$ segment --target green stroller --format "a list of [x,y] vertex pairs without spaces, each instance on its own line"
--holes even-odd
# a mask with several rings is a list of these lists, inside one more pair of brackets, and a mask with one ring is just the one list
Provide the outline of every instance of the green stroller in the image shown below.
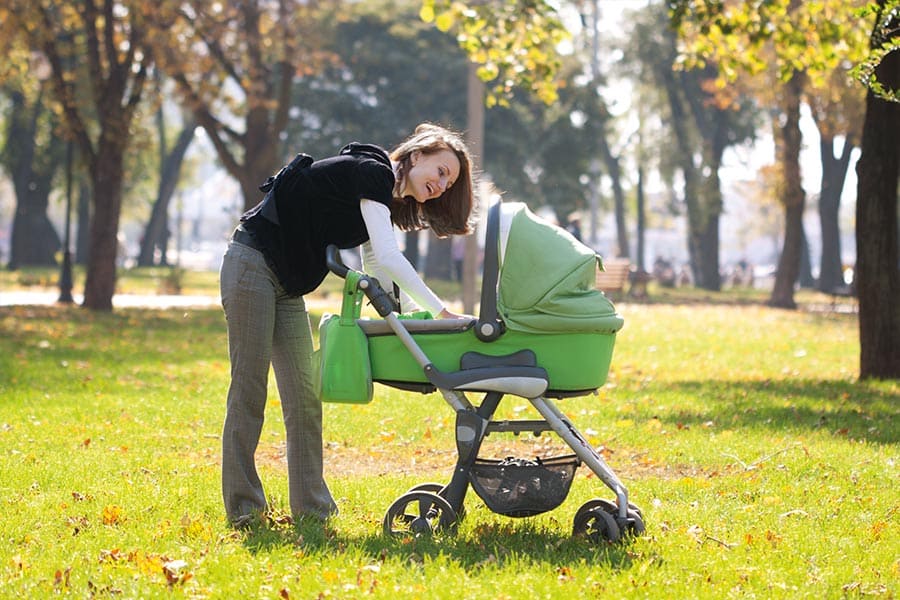
[[[323,401],[366,402],[372,399],[372,381],[404,390],[426,393],[438,391],[456,414],[455,433],[458,456],[453,473],[447,485],[429,483],[414,487],[394,500],[383,520],[385,534],[420,533],[454,530],[462,514],[464,499],[470,485],[491,511],[511,517],[526,517],[552,510],[566,500],[577,466],[584,464],[615,494],[615,500],[593,499],[580,506],[573,519],[573,534],[611,542],[644,532],[642,511],[629,501],[628,491],[602,457],[551,400],[586,395],[606,383],[616,334],[624,324],[610,300],[593,286],[600,257],[563,230],[540,219],[520,203],[496,203],[488,212],[480,309],[477,320],[408,319],[397,316],[395,300],[373,278],[343,266],[337,247],[329,246],[326,259],[330,270],[345,280],[342,315],[326,315],[320,324],[319,385]],[[486,436],[494,432],[531,433],[555,432],[573,454],[533,460],[512,458],[502,460],[481,458],[478,453]],[[542,420],[491,420],[504,395],[528,399]],[[358,319],[363,293],[369,300],[381,319]],[[479,405],[470,402],[466,394],[484,394]],[[346,344],[348,333],[356,342]]]

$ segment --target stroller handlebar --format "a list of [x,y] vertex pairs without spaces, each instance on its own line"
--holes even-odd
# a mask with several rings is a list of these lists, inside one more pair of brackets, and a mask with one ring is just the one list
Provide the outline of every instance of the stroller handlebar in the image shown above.
[[[371,305],[382,318],[399,309],[395,301],[383,288],[377,279],[361,272],[357,286],[369,300]],[[351,269],[344,265],[341,259],[339,248],[335,245],[331,244],[326,247],[326,265],[330,271],[345,280]]]
[[349,268],[344,265],[341,259],[339,249],[336,245],[330,244],[326,247],[326,265],[330,271],[342,278],[346,278]]

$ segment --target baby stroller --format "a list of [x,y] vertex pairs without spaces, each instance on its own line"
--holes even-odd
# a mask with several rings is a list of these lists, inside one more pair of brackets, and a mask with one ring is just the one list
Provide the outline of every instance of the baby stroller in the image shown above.
[[[319,379],[347,381],[351,370],[363,370],[368,389],[345,396],[323,393],[323,401],[365,402],[371,399],[371,382],[422,393],[438,391],[456,414],[455,433],[458,459],[447,485],[429,483],[413,487],[397,498],[387,511],[382,524],[386,534],[423,533],[454,530],[462,514],[465,495],[470,485],[491,511],[511,517],[527,517],[554,509],[566,499],[577,467],[583,463],[616,495],[614,500],[592,499],[576,510],[572,534],[612,542],[644,532],[642,511],[629,502],[628,491],[602,457],[551,400],[585,395],[605,384],[616,334],[624,323],[609,300],[593,286],[600,257],[563,230],[540,219],[520,203],[497,203],[489,209],[479,317],[473,320],[409,319],[398,316],[394,299],[372,278],[342,265],[337,247],[329,246],[326,259],[330,270],[345,280],[342,315],[325,315],[320,326]],[[480,458],[478,453],[487,434],[498,432],[539,434],[552,431],[570,448],[573,454],[533,460]],[[505,394],[528,399],[543,420],[491,420]],[[355,352],[328,351],[340,321],[362,339]],[[382,319],[357,319],[363,293]],[[484,394],[479,405],[469,402],[468,394]]]

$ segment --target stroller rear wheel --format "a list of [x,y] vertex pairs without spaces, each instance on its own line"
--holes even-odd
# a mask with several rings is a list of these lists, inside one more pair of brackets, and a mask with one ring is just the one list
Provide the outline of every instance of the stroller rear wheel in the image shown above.
[[409,488],[406,492],[424,491],[431,492],[437,494],[444,488],[443,484],[438,483],[434,482],[425,482],[423,483],[417,484]]
[[[446,499],[446,494],[442,493],[446,490],[446,486],[442,484],[433,482],[426,482],[412,486],[407,492],[425,491],[434,493]],[[457,511],[456,509],[457,521],[461,521],[465,519],[466,512],[464,505],[461,505]]]
[[444,532],[453,532],[458,526],[458,515],[446,500],[433,492],[419,490],[405,493],[395,500],[386,513],[383,523],[383,530],[386,535],[431,534],[439,531]]

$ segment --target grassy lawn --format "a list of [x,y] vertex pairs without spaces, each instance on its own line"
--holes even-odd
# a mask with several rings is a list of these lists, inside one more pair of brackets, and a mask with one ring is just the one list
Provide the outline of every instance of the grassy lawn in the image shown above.
[[[326,474],[342,512],[327,524],[288,523],[282,417],[273,381],[259,456],[261,473],[274,509],[271,523],[243,533],[227,528],[219,494],[219,440],[229,370],[221,311],[124,309],[97,315],[76,307],[0,307],[0,543],[0,597],[265,598],[791,598],[896,597],[900,591],[900,426],[900,382],[857,383],[857,322],[854,314],[767,309],[750,298],[719,304],[697,293],[676,303],[619,304],[627,323],[618,338],[608,383],[597,395],[560,401],[561,407],[628,485],[631,499],[642,508],[648,530],[642,537],[614,546],[593,546],[570,535],[573,512],[587,499],[612,496],[585,468],[579,470],[568,500],[556,510],[531,519],[508,519],[490,513],[473,493],[466,500],[467,515],[455,536],[392,539],[381,536],[381,517],[394,498],[421,481],[447,481],[455,463],[454,414],[438,395],[423,396],[377,386],[375,402],[364,406],[325,405]],[[558,439],[546,436],[490,437],[487,453],[530,457],[559,451]],[[508,397],[497,417],[530,418],[526,401]],[[191,285],[213,295],[216,287],[207,281]]]

